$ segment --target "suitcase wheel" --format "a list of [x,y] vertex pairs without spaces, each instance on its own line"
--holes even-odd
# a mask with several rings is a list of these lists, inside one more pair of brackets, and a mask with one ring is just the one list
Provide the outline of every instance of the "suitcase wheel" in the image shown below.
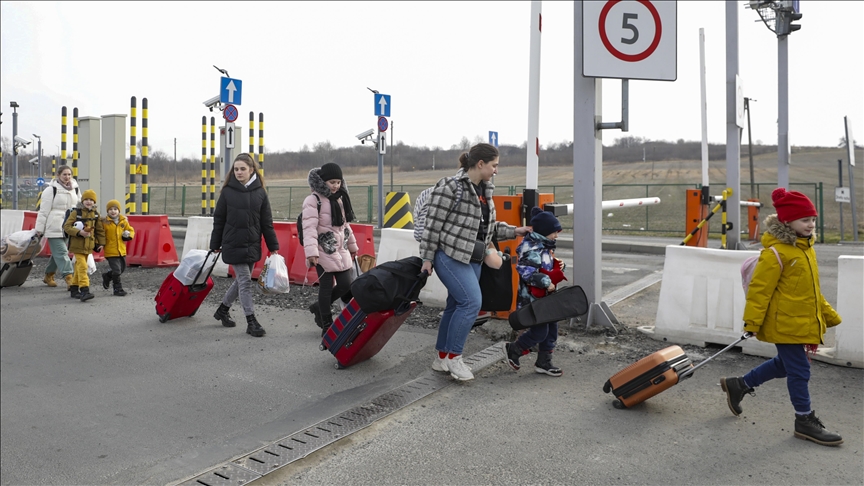
[[611,390],[611,383],[607,380],[603,386],[603,392],[605,393],[609,393]]
[[189,316],[189,317],[193,317],[197,312],[198,309],[196,309],[196,310],[192,312]]
[[159,315],[159,321],[160,323],[164,323],[170,319],[170,315],[166,313],[166,314]]
[[325,351],[327,349],[325,345],[322,343],[323,344],[319,344],[319,350],[321,351]]
[[617,409],[622,410],[627,408],[625,404],[619,400],[615,400],[613,403],[613,407]]
[[339,370],[343,369],[347,368],[346,367],[337,362],[334,365],[335,368]]

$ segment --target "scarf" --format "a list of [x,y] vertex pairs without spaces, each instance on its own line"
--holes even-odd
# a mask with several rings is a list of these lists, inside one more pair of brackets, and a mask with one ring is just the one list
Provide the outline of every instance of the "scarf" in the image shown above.
[[[347,222],[352,222],[355,218],[349,196],[343,186],[338,191],[328,196],[331,206],[332,225],[335,227],[342,226]],[[340,208],[339,203],[340,197],[342,200],[342,206],[344,209],[344,218],[343,215],[342,208]]]
[[59,178],[55,180],[57,183],[68,191],[72,191],[73,189],[72,182],[71,178],[69,184],[64,184]]

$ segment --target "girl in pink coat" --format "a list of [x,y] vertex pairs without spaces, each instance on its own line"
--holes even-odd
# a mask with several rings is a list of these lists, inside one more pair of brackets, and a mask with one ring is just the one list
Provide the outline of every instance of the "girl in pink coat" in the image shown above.
[[319,279],[319,291],[318,302],[312,305],[309,310],[315,315],[316,324],[322,328],[322,336],[333,322],[331,304],[350,291],[352,265],[358,250],[358,246],[349,222],[355,220],[347,188],[340,167],[334,163],[326,163],[321,168],[311,169],[308,177],[311,193],[303,202],[302,219],[302,228],[304,244],[304,251],[308,266],[315,266]]

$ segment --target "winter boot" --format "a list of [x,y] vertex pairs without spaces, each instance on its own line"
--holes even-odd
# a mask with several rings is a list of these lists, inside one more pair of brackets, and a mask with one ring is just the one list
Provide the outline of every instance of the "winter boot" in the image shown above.
[[535,372],[555,377],[560,377],[562,374],[562,370],[551,363],[552,351],[540,351],[538,353],[538,357],[535,363]]
[[112,272],[108,271],[110,272],[103,273],[102,276],[102,283],[103,289],[108,290],[110,286],[112,279]]
[[79,290],[79,286],[75,285],[71,285],[69,288],[70,292],[70,296],[71,298],[80,299],[81,295],[80,291]]
[[[321,318],[320,312],[320,308],[317,301],[309,306],[309,311],[313,314],[316,325],[320,328],[325,330],[330,326],[325,326]],[[323,332],[322,335],[323,337]]]
[[85,302],[89,300],[94,298],[94,295],[89,291],[89,287],[80,287],[80,300],[81,302]]
[[811,411],[809,415],[802,415],[796,414],[794,436],[801,439],[809,440],[821,445],[830,446],[837,446],[843,443],[843,439],[840,435],[826,431],[822,421],[815,416],[815,411]]
[[258,322],[254,314],[246,316],[247,322],[247,329],[246,333],[254,337],[262,337],[265,333],[264,329]]
[[113,286],[114,292],[112,293],[116,296],[126,296],[127,294],[122,287],[121,280],[119,274],[115,277],[112,276]]
[[70,291],[72,290],[72,286],[73,276],[72,274],[69,274],[64,277],[64,278],[67,285],[67,290]]
[[505,343],[503,347],[502,346],[503,361],[509,365],[514,371],[518,371],[520,368],[520,364],[519,360],[522,355],[527,354],[515,341],[512,343]]
[[737,416],[743,412],[740,403],[746,393],[753,394],[754,390],[753,388],[749,388],[741,377],[725,377],[720,380],[722,390],[727,393],[727,403],[733,414]]
[[224,327],[236,327],[236,322],[232,320],[229,313],[230,307],[225,305],[224,303],[220,303],[220,305],[214,315],[214,318],[221,321]]
[[43,282],[49,287],[56,287],[57,285],[56,281],[55,280],[55,274],[53,271],[52,273],[48,273],[44,275]]

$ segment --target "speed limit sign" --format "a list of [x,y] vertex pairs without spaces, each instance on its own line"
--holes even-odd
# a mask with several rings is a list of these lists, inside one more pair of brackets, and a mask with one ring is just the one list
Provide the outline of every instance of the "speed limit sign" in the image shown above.
[[583,39],[583,76],[590,77],[675,81],[677,76],[677,1],[628,0],[613,0],[609,1],[583,1],[582,31]]

